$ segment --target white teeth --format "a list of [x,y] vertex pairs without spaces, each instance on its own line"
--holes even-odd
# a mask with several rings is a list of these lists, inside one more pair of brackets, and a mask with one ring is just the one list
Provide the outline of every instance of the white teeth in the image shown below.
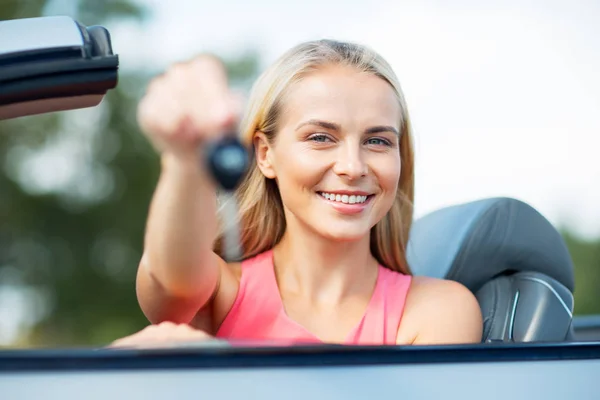
[[349,204],[364,203],[367,199],[368,196],[360,195],[344,195],[321,192],[320,191],[320,195],[329,200],[332,201],[343,202],[341,203]]

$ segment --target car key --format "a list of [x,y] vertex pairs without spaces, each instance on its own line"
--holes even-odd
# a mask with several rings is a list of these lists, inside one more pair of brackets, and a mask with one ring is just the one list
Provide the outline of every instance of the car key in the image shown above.
[[237,201],[234,195],[234,191],[242,179],[249,165],[249,155],[246,149],[237,138],[236,134],[232,133],[227,135],[222,139],[209,143],[206,149],[206,153],[205,158],[210,172],[212,176],[224,192],[223,219],[224,228],[223,243],[223,256],[226,261],[237,261],[243,256],[243,251],[240,238]]

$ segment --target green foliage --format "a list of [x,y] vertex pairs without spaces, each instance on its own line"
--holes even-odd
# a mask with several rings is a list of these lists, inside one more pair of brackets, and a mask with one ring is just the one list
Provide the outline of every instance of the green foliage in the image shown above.
[[575,295],[575,313],[581,315],[600,314],[600,296],[599,292],[600,286],[600,238],[596,240],[584,240],[569,232],[565,231],[563,235],[568,247],[575,266],[575,276],[576,280]]
[[26,1],[18,0],[2,0],[0,4],[0,20],[20,18],[29,18],[39,16],[43,11],[47,1],[45,0],[30,0]]
[[[81,142],[74,150],[88,149],[83,159],[78,159],[76,154],[67,152],[61,154],[63,159],[74,158],[71,182],[44,193],[27,193],[21,190],[26,184],[27,175],[9,185],[13,189],[5,228],[10,230],[9,248],[15,249],[2,264],[16,266],[24,283],[44,293],[49,310],[47,315],[34,330],[36,344],[58,345],[101,344],[137,329],[146,323],[135,300],[135,271],[141,255],[143,233],[147,207],[158,173],[156,156],[133,122],[131,116],[135,114],[135,101],[120,89],[110,93],[100,109],[60,114],[61,120],[55,132],[47,131],[45,135],[74,143]],[[73,130],[69,115],[87,116],[100,113],[102,117],[95,127],[87,127],[88,131]],[[21,125],[24,137],[28,130],[43,122],[46,117],[23,118],[10,126],[14,128]],[[50,151],[54,144],[47,144],[42,147],[33,146],[33,154]],[[34,161],[35,156],[19,160],[21,170]],[[46,162],[49,169],[61,168],[61,159]],[[12,133],[2,135],[2,139],[13,137]],[[136,78],[124,76],[127,81]]]
[[78,21],[87,26],[97,24],[99,20],[105,22],[117,19],[129,19],[142,20],[149,16],[149,10],[141,4],[127,0],[78,0],[76,12]]

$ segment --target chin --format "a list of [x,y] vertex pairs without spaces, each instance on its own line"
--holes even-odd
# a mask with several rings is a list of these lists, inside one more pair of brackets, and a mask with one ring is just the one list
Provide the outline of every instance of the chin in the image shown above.
[[336,222],[331,223],[338,225],[334,227],[330,226],[326,227],[319,226],[315,230],[318,234],[326,239],[333,241],[346,242],[356,242],[361,240],[370,234],[370,228],[362,225],[358,226],[355,226],[359,224],[351,224]]

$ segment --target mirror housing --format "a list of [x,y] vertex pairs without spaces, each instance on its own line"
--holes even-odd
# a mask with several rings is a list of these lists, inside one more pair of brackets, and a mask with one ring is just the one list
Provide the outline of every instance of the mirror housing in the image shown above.
[[86,27],[69,17],[63,16],[53,16],[0,21],[0,120],[38,114],[91,107],[98,105],[108,91],[117,86],[119,61],[118,56],[113,53],[110,34],[106,28],[99,26]]

